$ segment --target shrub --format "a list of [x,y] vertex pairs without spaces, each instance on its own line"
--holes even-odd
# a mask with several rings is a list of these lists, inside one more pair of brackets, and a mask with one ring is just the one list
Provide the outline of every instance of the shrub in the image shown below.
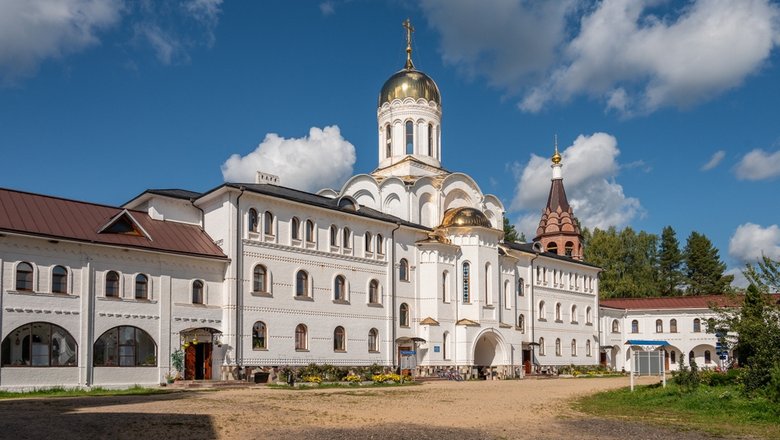
[[678,384],[683,390],[691,391],[698,387],[701,382],[701,377],[696,363],[694,359],[691,359],[691,363],[690,368],[686,367],[684,363],[684,356],[680,356],[679,369],[673,376],[674,382]]
[[314,383],[318,384],[322,383],[322,378],[318,375],[308,375],[302,377],[302,381],[308,383]]
[[775,363],[774,367],[770,370],[770,379],[768,384],[766,387],[766,393],[768,398],[772,401],[776,403],[780,403],[780,363]]
[[345,380],[350,383],[354,383],[359,384],[361,381],[362,383],[362,377],[358,375],[356,375],[350,374],[345,377]]

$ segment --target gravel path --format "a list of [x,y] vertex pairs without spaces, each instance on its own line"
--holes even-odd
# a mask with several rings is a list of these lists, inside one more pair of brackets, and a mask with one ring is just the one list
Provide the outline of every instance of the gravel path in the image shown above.
[[203,392],[188,392],[151,396],[0,400],[0,438],[28,439],[117,438],[158,440],[169,439],[268,439],[293,440],[368,439],[548,439],[668,439],[683,440],[706,439],[712,436],[691,432],[680,432],[643,424],[594,418],[573,411],[567,402],[576,396],[627,385],[625,377],[601,379],[560,379],[476,382],[431,382],[418,387],[289,391],[263,387]]

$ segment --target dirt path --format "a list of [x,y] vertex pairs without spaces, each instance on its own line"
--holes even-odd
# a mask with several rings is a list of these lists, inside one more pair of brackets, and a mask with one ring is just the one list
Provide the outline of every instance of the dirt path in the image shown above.
[[604,379],[564,379],[476,382],[435,382],[416,387],[292,391],[262,388],[200,392],[184,392],[164,395],[99,398],[28,399],[0,402],[0,437],[20,439],[59,438],[141,438],[150,440],[177,439],[337,439],[365,438],[370,439],[562,439],[702,439],[711,437],[694,433],[681,433],[644,425],[592,418],[572,411],[567,402],[576,396],[626,385],[626,378]]

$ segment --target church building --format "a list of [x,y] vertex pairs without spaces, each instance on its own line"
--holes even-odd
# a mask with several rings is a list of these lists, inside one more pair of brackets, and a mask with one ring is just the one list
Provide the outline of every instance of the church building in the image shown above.
[[504,206],[496,196],[484,193],[471,176],[442,167],[442,94],[433,79],[413,66],[410,27],[407,22],[406,64],[382,84],[377,103],[377,168],[370,173],[353,176],[340,188],[324,189],[315,194],[288,188],[274,175],[258,172],[256,182],[229,182],[202,193],[178,189],[149,189],[118,208],[5,189],[0,190],[0,326],[2,330],[1,389],[50,386],[118,386],[160,383],[171,369],[171,353],[184,350],[186,378],[200,380],[235,379],[248,372],[315,363],[349,367],[375,364],[427,376],[441,369],[458,369],[465,377],[518,377],[533,371],[552,371],[563,365],[595,365],[600,361],[598,268],[582,260],[582,236],[564,189],[561,155],[554,149],[550,194],[533,244],[503,241]]

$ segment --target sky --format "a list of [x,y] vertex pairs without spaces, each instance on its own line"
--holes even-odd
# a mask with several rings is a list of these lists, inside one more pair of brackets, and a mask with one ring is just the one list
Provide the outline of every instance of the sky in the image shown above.
[[442,95],[442,166],[471,175],[485,192],[497,195],[504,203],[509,219],[531,239],[549,190],[554,137],[563,156],[564,183],[575,214],[587,228],[629,227],[658,234],[671,224],[682,246],[692,230],[711,238],[733,274],[763,254],[780,259],[780,110],[780,5],[777,0],[607,0],[513,1],[419,0],[231,1],[211,0],[0,0],[0,187],[118,206],[149,188],[180,188],[204,192],[227,181],[252,181],[256,169],[280,176],[282,185],[312,191],[342,185],[350,175],[373,172],[377,164],[376,98],[385,79],[404,66],[405,32],[400,23],[408,17],[414,25],[413,56],[416,67],[436,80]]

